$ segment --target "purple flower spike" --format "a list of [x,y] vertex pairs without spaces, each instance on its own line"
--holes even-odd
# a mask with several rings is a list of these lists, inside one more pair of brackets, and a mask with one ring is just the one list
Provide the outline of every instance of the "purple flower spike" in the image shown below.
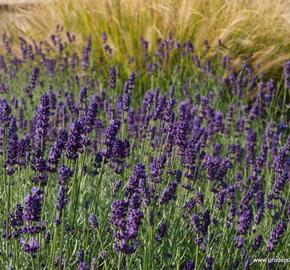
[[152,180],[154,183],[158,183],[162,181],[162,177],[164,169],[166,162],[166,157],[162,155],[153,160],[154,161],[150,163],[150,169]]
[[89,265],[85,262],[80,262],[77,269],[80,270],[90,270],[90,269]]
[[287,61],[284,65],[284,73],[285,87],[288,89],[290,89],[290,61]]
[[283,222],[279,222],[273,230],[271,231],[269,240],[267,242],[267,252],[272,252],[274,250],[283,234],[286,231],[287,227],[287,223]]
[[40,71],[39,67],[34,67],[32,71],[30,83],[24,90],[26,94],[27,94],[30,99],[32,98],[33,94],[33,90],[36,88],[37,82],[39,75]]
[[68,201],[67,196],[67,191],[68,191],[67,187],[59,185],[61,186],[58,187],[57,196],[56,208],[60,211],[65,208],[66,205]]
[[44,152],[45,148],[45,142],[47,138],[49,126],[50,110],[50,99],[48,94],[43,94],[40,99],[35,118],[34,127],[35,131],[34,132],[33,140],[34,144],[34,147],[36,155],[40,155]]
[[245,239],[243,237],[237,236],[235,238],[235,246],[238,248],[242,248],[244,245]]
[[99,227],[99,224],[97,218],[95,214],[90,214],[88,218],[88,222],[89,224],[92,229],[95,229]]
[[35,238],[31,238],[28,242],[22,238],[20,239],[20,243],[22,246],[23,251],[29,254],[33,257],[36,257],[36,254],[40,246],[38,242]]
[[61,185],[66,185],[69,178],[72,177],[73,173],[67,166],[63,165],[61,166],[60,166],[58,179],[58,183]]
[[79,151],[80,151],[82,147],[81,138],[84,131],[84,128],[83,121],[79,120],[76,120],[71,124],[70,133],[68,140],[66,144],[66,156],[68,159],[75,160],[78,158]]
[[245,235],[248,229],[250,228],[252,220],[252,209],[250,205],[246,204],[242,204],[241,209],[240,215],[238,223],[238,234],[243,235]]
[[96,116],[98,111],[98,107],[97,103],[93,102],[91,102],[88,108],[88,110],[85,116],[84,121],[84,125],[85,131],[86,133],[90,133],[93,129],[94,125],[96,121]]
[[25,197],[24,216],[23,215],[24,220],[29,222],[36,221],[36,222],[40,221],[41,215],[41,209],[43,198],[43,192],[36,187],[33,187],[31,192],[30,194],[28,193]]
[[48,162],[53,165],[57,165],[60,159],[66,143],[68,139],[68,134],[66,130],[65,129],[61,129],[63,130],[60,130],[57,140],[56,140],[51,148],[49,153]]
[[10,223],[12,227],[20,227],[24,224],[23,215],[23,207],[19,204],[17,204],[14,211],[9,215],[9,223]]
[[162,223],[158,226],[155,236],[155,240],[159,242],[163,239],[166,233],[168,228],[166,224],[167,223]]
[[252,245],[252,248],[255,250],[257,250],[261,247],[263,239],[262,235],[258,235],[257,238],[256,236]]
[[90,53],[92,49],[91,38],[91,36],[89,35],[86,46],[83,48],[82,57],[82,67],[85,71],[88,68],[89,64],[89,59]]
[[121,126],[121,122],[118,120],[112,120],[109,126],[106,131],[105,136],[105,140],[104,144],[107,145],[111,145],[113,141],[114,141]]
[[176,197],[177,186],[177,182],[174,181],[169,183],[167,188],[163,190],[160,196],[160,205],[168,203],[170,200],[174,200]]
[[56,199],[56,208],[58,211],[56,214],[55,222],[58,226],[61,222],[62,216],[62,211],[66,206],[68,202],[68,194],[67,196],[68,190],[68,180],[71,176],[72,178],[73,173],[67,166],[63,165],[62,165],[59,170],[58,181],[58,187]]
[[81,103],[85,103],[87,99],[87,88],[88,87],[84,86],[82,87],[81,88],[79,94],[79,98]]
[[0,100],[0,121],[1,125],[3,125],[7,127],[8,126],[9,126],[10,117],[11,113],[11,109],[6,100],[5,99],[1,99],[3,100]]
[[116,69],[117,68],[114,67],[110,68],[109,74],[110,78],[109,84],[111,89],[114,89],[116,86]]
[[143,189],[147,179],[147,177],[144,164],[138,163],[137,163],[134,169],[133,175],[130,178],[126,186],[126,194],[130,195],[136,192],[142,193],[143,191]]
[[133,71],[130,75],[129,79],[126,82],[124,87],[123,96],[123,110],[127,112],[128,112],[130,106],[131,100],[131,93],[134,87],[135,82],[135,78],[136,76],[134,72]]
[[10,175],[14,173],[15,169],[14,168],[14,164],[15,166],[17,162],[18,150],[18,137],[16,133],[16,121],[14,117],[12,117],[10,123],[8,133],[8,141],[6,153],[5,168],[7,174]]
[[191,260],[189,260],[185,262],[183,266],[182,270],[194,270],[195,269],[195,265],[193,261]]

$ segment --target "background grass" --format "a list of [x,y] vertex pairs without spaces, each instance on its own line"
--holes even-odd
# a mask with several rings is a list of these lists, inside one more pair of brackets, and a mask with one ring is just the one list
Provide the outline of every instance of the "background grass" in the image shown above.
[[55,29],[57,24],[63,25],[66,29],[79,35],[78,39],[81,46],[86,41],[88,34],[92,32],[94,50],[97,55],[104,49],[99,45],[101,40],[101,33],[106,32],[115,57],[121,62],[125,64],[125,68],[132,69],[127,62],[128,57],[134,57],[138,66],[142,60],[139,56],[139,45],[141,36],[149,41],[149,49],[154,51],[157,38],[166,38],[170,32],[177,39],[181,41],[190,40],[194,43],[196,51],[201,56],[204,49],[204,41],[208,40],[211,47],[209,55],[216,52],[219,39],[225,45],[217,48],[232,57],[234,65],[239,65],[245,57],[250,58],[254,66],[258,68],[260,73],[266,73],[272,76],[279,76],[284,61],[290,58],[290,0],[256,0],[250,1],[228,0],[149,0],[100,0],[96,1],[82,0],[55,0],[49,1],[39,0],[40,4],[22,12],[26,22],[17,23],[15,16],[11,16],[8,28],[1,27],[15,36],[24,34],[32,39],[38,39],[47,38]]

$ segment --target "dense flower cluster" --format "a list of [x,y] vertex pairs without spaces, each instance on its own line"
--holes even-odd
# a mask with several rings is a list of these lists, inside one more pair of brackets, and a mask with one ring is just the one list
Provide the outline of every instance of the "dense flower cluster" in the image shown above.
[[[204,50],[198,56],[191,41],[179,42],[170,35],[152,46],[142,37],[140,54],[144,54],[144,67],[135,66],[134,58],[128,59],[133,71],[128,72],[114,60],[114,46],[106,32],[100,37],[102,53],[96,57],[90,35],[80,55],[75,46],[75,36],[58,26],[50,41],[32,42],[20,37],[20,53],[14,53],[6,35],[3,39],[6,55],[0,57],[0,177],[1,181],[0,190],[2,234],[0,269],[92,269],[226,269],[248,269],[251,258],[270,255],[289,257],[288,236],[290,209],[289,193],[290,165],[290,148],[289,121],[287,117],[288,93],[279,94],[275,81],[257,76],[246,58],[241,68],[233,67],[229,56],[217,54],[209,60],[201,58],[213,49],[206,40]],[[286,61],[283,72],[284,90],[290,89],[290,62]],[[176,65],[168,67],[169,59],[174,59]]]

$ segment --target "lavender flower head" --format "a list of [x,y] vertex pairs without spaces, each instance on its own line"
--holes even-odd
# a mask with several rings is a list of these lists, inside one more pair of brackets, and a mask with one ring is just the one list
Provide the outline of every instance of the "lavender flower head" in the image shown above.
[[33,187],[31,191],[31,193],[26,194],[25,198],[24,215],[23,217],[25,221],[31,222],[36,221],[36,222],[40,221],[41,215],[41,210],[43,198],[43,193],[39,188],[35,187]]
[[161,205],[164,204],[168,203],[170,200],[174,200],[176,197],[177,186],[177,182],[173,181],[169,183],[167,188],[163,190],[160,196],[160,201],[159,201]]
[[158,226],[155,236],[155,240],[159,242],[163,239],[167,231],[168,227],[166,223],[162,223]]
[[8,133],[8,141],[6,153],[5,168],[7,174],[9,175],[13,174],[15,170],[14,165],[16,165],[17,161],[18,153],[18,137],[16,133],[17,129],[16,124],[16,119],[13,117],[12,116],[10,123]]
[[60,130],[60,131],[57,139],[52,146],[49,153],[48,161],[50,164],[57,165],[60,159],[66,143],[68,139],[68,135],[67,130],[64,129]]
[[284,65],[284,73],[285,87],[288,89],[290,89],[290,61],[287,61]]
[[9,124],[11,112],[11,109],[7,101],[5,100],[7,99],[1,99],[0,102],[0,121],[1,125],[3,125],[7,127]]
[[131,195],[135,192],[143,193],[143,189],[147,179],[146,171],[145,170],[145,166],[141,163],[137,163],[135,166],[133,174],[130,178],[126,186],[126,193],[127,195]]
[[35,118],[35,121],[34,126],[35,130],[33,140],[36,153],[36,154],[41,153],[43,153],[44,149],[44,145],[48,134],[49,125],[50,109],[50,98],[48,94],[43,94],[40,99]]
[[82,87],[81,88],[79,94],[79,98],[81,103],[85,103],[87,99],[87,88],[88,87],[84,86]]
[[188,262],[187,260],[183,266],[182,270],[194,270],[195,269],[195,265],[193,261],[192,260],[188,260]]
[[152,180],[154,183],[158,183],[162,181],[162,177],[164,169],[166,162],[166,157],[163,155],[161,155],[153,160],[150,164],[150,171],[152,179]]
[[130,75],[129,79],[126,82],[124,87],[123,96],[123,110],[127,112],[129,110],[131,99],[131,93],[134,87],[135,82],[135,78],[136,76],[134,72],[133,71]]
[[271,231],[269,240],[267,242],[267,252],[272,252],[274,250],[283,234],[286,231],[287,227],[287,223],[283,222],[279,222],[273,230]]
[[99,226],[98,220],[95,214],[90,214],[88,218],[88,222],[89,224],[92,229],[98,228]]
[[117,68],[114,67],[110,68],[109,74],[110,78],[109,84],[111,89],[114,89],[116,86],[116,69]]
[[66,144],[66,156],[67,158],[72,160],[76,160],[78,157],[79,152],[82,146],[81,139],[84,129],[83,121],[79,120],[75,120],[71,125],[70,132],[70,136],[69,134],[68,140]]
[[112,120],[109,126],[106,131],[105,136],[105,145],[111,145],[113,141],[114,141],[121,126],[121,122],[118,120]]
[[38,242],[35,238],[32,238],[28,241],[27,241],[22,238],[20,239],[20,243],[22,247],[23,251],[31,255],[33,258],[36,257],[36,254],[40,246]]

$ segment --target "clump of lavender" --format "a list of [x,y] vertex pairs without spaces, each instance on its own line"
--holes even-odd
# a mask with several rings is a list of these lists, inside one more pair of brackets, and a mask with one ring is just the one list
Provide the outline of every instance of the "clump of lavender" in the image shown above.
[[[209,270],[221,266],[227,269],[243,267],[247,270],[250,259],[263,251],[276,256],[282,249],[277,246],[286,233],[290,214],[290,206],[287,194],[290,164],[289,153],[288,123],[285,114],[288,96],[277,92],[290,89],[290,60],[284,64],[284,89],[277,87],[273,80],[262,81],[246,59],[240,68],[231,65],[229,56],[223,55],[222,67],[216,66],[215,56],[208,59],[207,53],[216,49],[205,40],[204,52],[197,56],[190,41],[179,42],[171,35],[152,44],[141,38],[140,58],[127,57],[130,69],[139,68],[125,79],[121,94],[117,89],[127,68],[118,66],[106,33],[101,36],[101,54],[93,53],[93,36],[89,36],[80,54],[74,35],[57,26],[56,33],[51,35],[50,40],[41,42],[20,38],[19,56],[15,54],[8,38],[4,35],[3,42],[6,55],[0,56],[0,137],[0,197],[5,206],[2,210],[2,234],[0,268],[58,268],[90,269],[88,262],[91,261],[91,270],[116,266],[116,256],[119,268],[133,268],[139,263],[141,268],[160,269],[179,268],[185,270],[200,268]],[[216,263],[213,258],[222,255],[228,247],[237,248],[225,259]],[[26,76],[23,93],[13,92]],[[26,187],[30,185],[30,192],[21,200]],[[137,73],[141,79],[135,94]],[[227,46],[222,41],[218,41],[218,49]],[[107,206],[111,205],[111,213],[106,217]],[[274,224],[271,232],[266,236],[270,224]],[[72,212],[66,211],[69,201]],[[32,74],[28,71],[24,67],[32,67]],[[143,99],[139,99],[148,87]],[[69,182],[74,174],[74,183]],[[40,76],[43,70],[46,76]],[[24,259],[30,256],[32,261]]]
[[133,175],[130,178],[126,186],[126,199],[113,202],[112,206],[111,223],[114,227],[115,245],[115,250],[126,254],[130,254],[134,252],[137,247],[134,240],[138,237],[138,233],[144,216],[143,212],[141,208],[142,200],[145,200],[140,196],[144,196],[146,177],[145,169],[143,165],[139,163],[136,164]]
[[178,145],[179,149],[179,152],[182,156],[185,152],[185,151],[187,144],[187,140],[188,126],[187,124],[183,122],[179,122],[176,126],[175,131],[175,144]]
[[235,247],[237,247],[239,249],[243,248],[245,243],[245,238],[241,236],[236,236],[235,239]]

